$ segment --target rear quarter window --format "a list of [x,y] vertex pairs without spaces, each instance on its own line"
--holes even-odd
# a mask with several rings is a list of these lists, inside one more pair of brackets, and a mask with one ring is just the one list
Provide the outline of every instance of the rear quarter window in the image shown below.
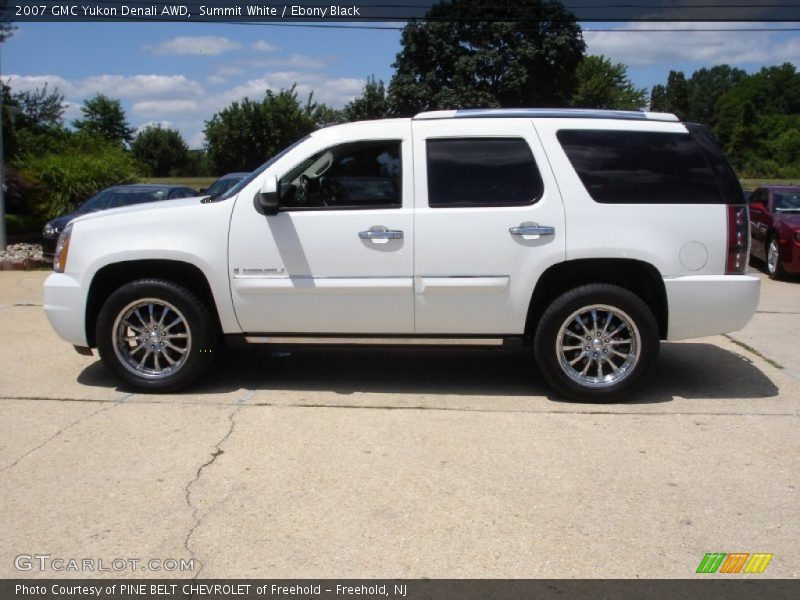
[[590,196],[598,203],[645,204],[706,204],[725,203],[713,171],[699,145],[690,133],[596,130],[559,130],[557,137],[569,160]]

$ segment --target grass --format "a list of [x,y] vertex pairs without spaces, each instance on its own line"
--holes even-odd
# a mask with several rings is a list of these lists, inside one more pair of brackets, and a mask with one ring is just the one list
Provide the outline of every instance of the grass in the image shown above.
[[751,191],[762,185],[772,184],[773,185],[800,185],[800,179],[777,179],[765,178],[763,179],[740,179],[741,185],[745,191]]
[[140,179],[140,183],[157,183],[173,185],[183,185],[197,190],[208,187],[217,179],[213,177],[161,177],[159,178],[144,178]]

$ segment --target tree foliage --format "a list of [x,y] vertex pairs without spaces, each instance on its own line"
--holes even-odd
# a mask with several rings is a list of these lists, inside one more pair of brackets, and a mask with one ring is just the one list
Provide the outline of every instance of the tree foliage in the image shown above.
[[139,162],[150,175],[157,177],[179,174],[180,170],[185,167],[189,159],[189,148],[181,135],[176,129],[164,128],[160,125],[147,127],[138,133],[131,145],[131,151],[135,160]]
[[205,124],[206,149],[210,163],[217,174],[234,171],[247,171],[252,170],[282,149],[315,129],[314,111],[319,108],[310,101],[304,106],[300,105],[294,86],[287,90],[281,90],[277,93],[267,90],[262,101],[255,101],[248,98],[233,103],[214,115]]
[[575,73],[585,48],[581,30],[572,14],[559,3],[540,0],[530,0],[523,3],[501,0],[488,4],[483,0],[454,0],[431,7],[425,22],[411,22],[404,27],[401,38],[401,50],[394,63],[395,73],[390,83],[389,102],[392,114],[406,116],[425,110],[471,107],[517,107],[564,106],[568,104],[576,83]]
[[72,124],[79,131],[94,135],[98,135],[110,142],[121,146],[130,143],[133,138],[134,129],[129,125],[124,111],[119,100],[110,98],[103,94],[98,94],[92,98],[84,101],[81,111],[84,115],[83,119],[77,120]]
[[621,63],[613,63],[604,56],[598,56],[588,55],[583,58],[577,69],[577,86],[571,101],[572,107],[585,108],[626,110],[639,110],[645,106],[647,99],[646,89],[636,88],[628,76],[626,66]]
[[343,110],[344,116],[347,121],[354,121],[371,120],[384,118],[389,115],[389,105],[385,86],[383,81],[377,81],[373,76],[368,78],[362,90],[361,95],[355,98],[346,105]]
[[709,124],[732,164],[743,176],[758,177],[782,177],[791,178],[800,176],[800,74],[792,64],[786,63],[778,66],[766,67],[751,75],[727,65],[698,69],[688,80],[682,72],[670,72],[666,85],[654,86],[651,96],[651,109],[673,112],[683,120]]
[[39,155],[26,157],[25,162],[19,165],[22,175],[43,191],[29,199],[30,211],[43,220],[71,212],[76,205],[102,189],[117,184],[133,182],[136,178],[136,168],[130,153],[118,145],[87,134],[75,134],[65,146],[56,151],[51,150]]

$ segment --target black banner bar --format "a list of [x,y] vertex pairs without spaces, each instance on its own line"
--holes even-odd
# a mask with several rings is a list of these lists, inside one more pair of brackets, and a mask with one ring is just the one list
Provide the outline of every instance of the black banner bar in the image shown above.
[[[0,21],[93,22],[97,21],[248,22],[331,22],[384,21],[400,23],[412,20],[426,20],[429,9],[438,2],[431,0],[357,0],[353,2],[325,0],[300,0],[296,2],[274,2],[270,0],[174,0],[165,1],[127,0],[0,0]],[[562,4],[580,21],[588,22],[631,21],[727,21],[750,22],[800,22],[800,3],[796,0],[701,0],[694,2],[687,0],[565,0]],[[481,5],[479,19],[487,21],[516,20],[515,14],[525,12],[526,18],[530,18],[530,4],[509,0],[485,0]]]
[[706,579],[678,580],[443,580],[398,579],[376,580],[192,580],[171,579],[155,580],[83,579],[43,580],[0,580],[0,597],[4,600],[257,600],[322,600],[345,599],[372,600],[537,600],[626,599],[671,600],[696,598],[706,600],[794,600],[800,596],[800,580],[742,579],[730,579],[723,575],[711,575]]

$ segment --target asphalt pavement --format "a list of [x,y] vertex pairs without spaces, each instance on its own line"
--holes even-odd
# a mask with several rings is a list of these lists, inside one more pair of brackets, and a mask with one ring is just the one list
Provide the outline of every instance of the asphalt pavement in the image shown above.
[[[173,395],[131,394],[96,359],[78,355],[50,329],[41,307],[44,272],[0,272],[0,577],[367,577],[496,578],[691,577],[707,552],[766,552],[774,555],[762,577],[800,577],[800,349],[800,283],[764,281],[759,311],[747,329],[734,334],[663,345],[657,369],[649,384],[626,404],[596,405],[564,402],[551,395],[526,351],[504,348],[282,347],[220,354],[213,373],[189,392]],[[53,559],[92,559],[95,572],[54,570]],[[127,562],[121,570],[96,571],[120,559]]]

